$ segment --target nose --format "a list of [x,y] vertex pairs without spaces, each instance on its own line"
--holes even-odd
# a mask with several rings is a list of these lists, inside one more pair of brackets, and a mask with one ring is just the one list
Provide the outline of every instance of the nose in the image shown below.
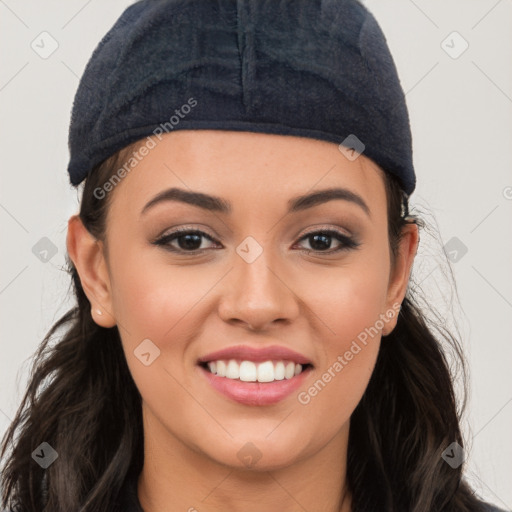
[[265,249],[255,261],[249,263],[235,254],[234,267],[223,284],[224,288],[219,305],[219,315],[225,321],[232,324],[241,324],[250,330],[266,330],[275,324],[288,324],[298,317],[300,311],[299,300],[293,289],[293,279],[290,274],[283,271],[281,266],[276,263],[276,258],[272,261],[270,257],[270,250]]

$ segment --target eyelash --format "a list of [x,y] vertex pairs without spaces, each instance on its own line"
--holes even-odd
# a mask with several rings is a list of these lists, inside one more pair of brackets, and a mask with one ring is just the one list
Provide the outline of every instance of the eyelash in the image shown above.
[[[306,233],[298,240],[301,241],[315,235],[325,235],[335,238],[342,243],[337,249],[322,251],[311,249],[302,249],[302,252],[308,253],[325,254],[331,254],[354,249],[362,245],[352,238],[336,230],[330,229],[319,229]],[[193,235],[198,235],[204,237],[213,242],[216,241],[205,232],[188,228],[179,228],[174,231],[163,236],[154,241],[153,244],[159,246],[164,246],[166,250],[176,253],[198,255],[209,249],[196,249],[188,251],[183,249],[178,249],[170,245],[170,242],[188,234]]]

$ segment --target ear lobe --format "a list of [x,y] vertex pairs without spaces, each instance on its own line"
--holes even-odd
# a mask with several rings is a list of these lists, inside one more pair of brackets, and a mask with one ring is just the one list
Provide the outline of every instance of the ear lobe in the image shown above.
[[[387,306],[388,310],[394,307],[393,305],[402,303],[406,294],[410,274],[419,243],[419,238],[418,225],[414,223],[409,223],[403,229],[403,235],[400,241],[395,266],[389,281],[387,299]],[[384,336],[388,335],[396,326],[398,315],[398,310],[396,316],[388,323],[383,331]]]
[[85,227],[77,214],[69,218],[66,243],[69,256],[78,272],[83,289],[91,305],[91,312],[94,322],[103,327],[114,327],[116,323],[113,312],[109,273],[105,260],[102,242],[93,237]]

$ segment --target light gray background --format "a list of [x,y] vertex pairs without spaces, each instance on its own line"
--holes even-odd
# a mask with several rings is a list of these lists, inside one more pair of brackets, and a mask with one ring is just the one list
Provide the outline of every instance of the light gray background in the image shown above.
[[[411,202],[436,218],[441,235],[441,246],[424,235],[414,268],[415,277],[443,314],[457,301],[443,274],[442,245],[451,242],[467,248],[466,255],[458,249],[453,267],[461,305],[456,312],[470,369],[471,394],[463,426],[467,445],[467,475],[479,495],[508,510],[512,509],[512,442],[510,436],[512,419],[512,147],[512,0],[365,0],[383,28],[395,59],[410,111],[418,185]],[[1,181],[0,204],[1,253],[0,276],[1,339],[0,374],[0,430],[3,434],[18,405],[25,388],[31,356],[50,327],[70,307],[67,274],[63,272],[67,219],[78,210],[77,194],[68,183],[66,169],[68,157],[67,133],[72,102],[83,69],[94,47],[130,2],[126,0],[80,0],[56,1],[0,0],[0,31]],[[45,264],[31,250],[43,236],[49,238],[59,251]],[[55,52],[44,60],[31,47],[31,43],[49,49],[51,40],[40,35],[45,30],[59,43]],[[470,46],[457,58],[450,57],[442,45],[453,54],[462,48],[463,40],[449,34],[456,30]]]

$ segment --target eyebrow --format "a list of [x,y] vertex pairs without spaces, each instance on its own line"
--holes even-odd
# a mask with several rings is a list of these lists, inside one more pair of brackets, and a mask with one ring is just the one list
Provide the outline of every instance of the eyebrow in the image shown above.
[[[160,193],[148,202],[142,210],[141,215],[145,213],[151,208],[160,203],[170,201],[177,201],[196,206],[209,211],[226,214],[230,214],[232,210],[231,204],[221,198],[203,193],[176,188],[170,188]],[[288,213],[293,213],[305,210],[332,200],[344,200],[357,205],[371,218],[370,210],[368,206],[361,196],[352,191],[345,188],[330,188],[298,196],[293,198],[288,201]]]

